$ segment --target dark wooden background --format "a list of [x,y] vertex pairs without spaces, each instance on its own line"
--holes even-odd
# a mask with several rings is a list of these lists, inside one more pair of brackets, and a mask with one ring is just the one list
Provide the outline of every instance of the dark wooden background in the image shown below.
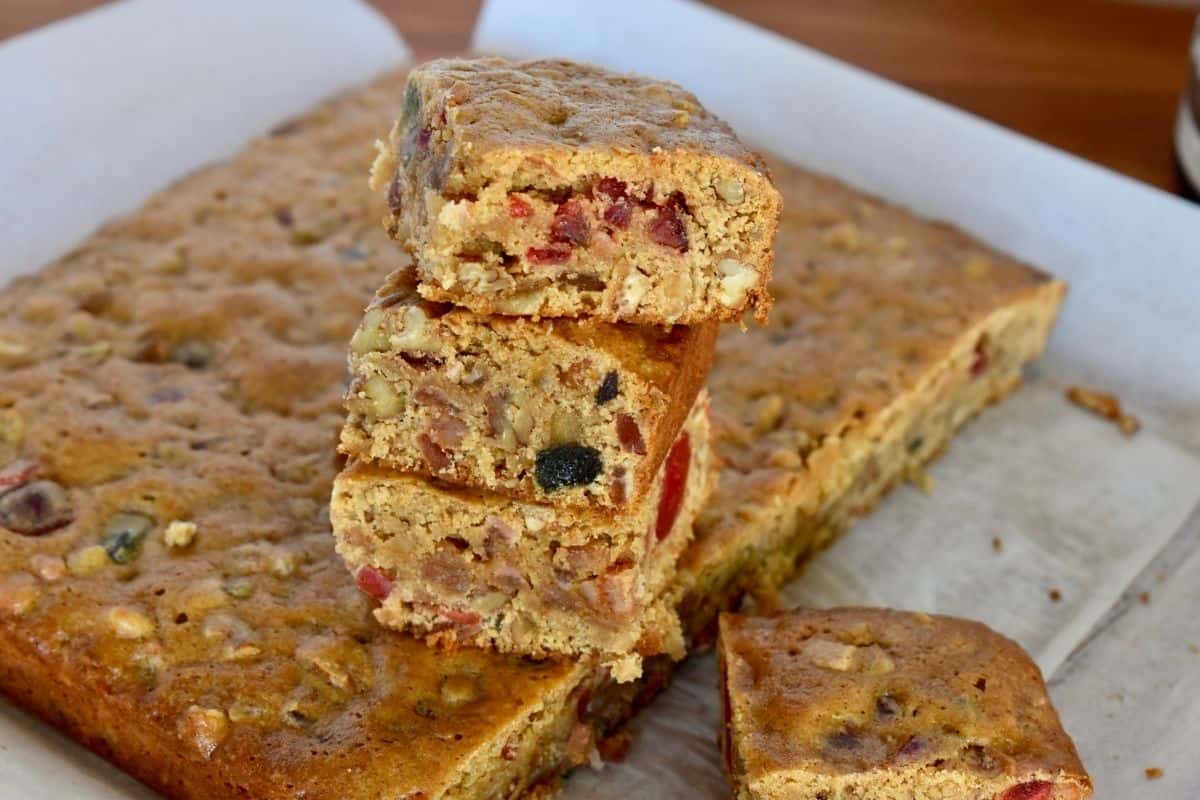
[[[1186,81],[1188,40],[1196,14],[1195,7],[1097,0],[711,0],[714,5],[777,32],[1064,149],[1170,191],[1183,188],[1173,159],[1172,134],[1178,99]],[[422,58],[464,51],[480,4],[477,0],[374,0]],[[0,39],[65,16],[101,4],[102,0],[1,0],[0,5]]]

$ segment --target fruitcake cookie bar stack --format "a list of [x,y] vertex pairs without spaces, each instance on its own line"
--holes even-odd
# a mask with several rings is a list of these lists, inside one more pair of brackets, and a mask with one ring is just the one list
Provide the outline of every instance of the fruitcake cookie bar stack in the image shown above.
[[339,443],[350,461],[335,484],[332,517],[340,551],[362,588],[382,603],[376,617],[386,625],[424,635],[433,643],[466,643],[529,655],[602,653],[618,679],[636,678],[644,655],[683,655],[682,631],[669,594],[681,554],[712,483],[707,394],[700,390],[710,367],[719,323],[752,311],[763,318],[780,200],[760,159],[742,147],[730,129],[677,87],[565,61],[439,60],[413,70],[405,89],[403,114],[372,168],[372,184],[388,202],[387,231],[410,250],[414,263],[392,274],[376,295],[351,343],[348,418]]

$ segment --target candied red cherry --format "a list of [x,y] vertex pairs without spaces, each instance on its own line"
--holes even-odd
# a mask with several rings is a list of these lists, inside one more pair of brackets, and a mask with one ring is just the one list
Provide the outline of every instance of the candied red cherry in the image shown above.
[[533,205],[524,198],[515,194],[509,194],[507,197],[507,204],[509,216],[515,218],[528,218],[534,213]]
[[392,582],[385,573],[369,565],[363,565],[355,574],[356,584],[361,591],[375,599],[381,601],[385,600],[391,593],[393,586]]
[[443,606],[438,609],[439,615],[452,622],[461,625],[474,625],[479,623],[482,618],[478,613],[468,609],[457,609]]
[[658,506],[655,529],[657,540],[661,541],[669,535],[682,507],[690,464],[691,450],[689,437],[685,432],[677,440],[668,454],[663,468],[664,472],[663,483]]
[[38,473],[39,465],[36,461],[25,459],[19,459],[0,469],[0,493],[22,485],[31,480]]
[[603,213],[603,219],[614,228],[621,230],[627,230],[630,226],[632,215],[632,207],[626,199],[619,199],[606,207]]
[[1054,785],[1046,781],[1030,781],[1013,786],[1001,796],[1000,800],[1050,800]]
[[553,265],[566,263],[571,257],[571,248],[563,245],[552,245],[545,248],[529,247],[526,252],[526,257],[528,261],[536,265]]
[[603,177],[597,183],[597,191],[615,201],[626,198],[627,186],[626,182],[617,179],[612,177]]
[[646,447],[638,426],[633,417],[623,412],[617,415],[616,426],[619,442],[625,451],[641,455],[645,455]]
[[578,200],[570,199],[560,204],[556,210],[550,231],[550,239],[552,243],[576,246],[585,246],[589,241],[590,226],[584,214],[584,209]]
[[688,251],[688,241],[686,229],[681,214],[683,203],[672,196],[665,204],[660,205],[654,217],[649,224],[647,231],[649,238],[660,245],[674,249],[682,253]]

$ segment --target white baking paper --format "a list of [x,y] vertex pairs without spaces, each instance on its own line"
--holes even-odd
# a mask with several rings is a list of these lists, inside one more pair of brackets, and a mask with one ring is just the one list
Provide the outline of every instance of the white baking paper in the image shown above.
[[[1052,679],[1052,694],[1104,798],[1200,799],[1200,653],[1200,562],[1200,209],[1013,134],[709,9],[676,0],[607,0],[603,3],[497,0],[486,5],[474,42],[479,50],[527,55],[562,55],[675,79],[691,88],[757,145],[933,216],[947,219],[1071,281],[1072,293],[1049,353],[1022,390],[969,426],[930,471],[936,486],[929,497],[903,486],[812,564],[785,592],[789,602],[812,604],[878,603],[977,617],[1021,641]],[[0,281],[35,268],[186,170],[235,151],[249,138],[337,89],[364,80],[406,55],[388,25],[354,0],[299,4],[275,0],[131,0],[0,45],[0,125],[6,146],[0,150]],[[577,772],[566,784],[569,798],[728,797],[715,744],[717,708],[712,658],[700,657],[687,664],[668,693],[634,723],[636,743],[625,763]],[[0,717],[0,799],[140,797],[150,793],[40,724],[6,707]],[[1147,426],[1132,439],[1062,401],[1062,388],[1075,381],[1116,391]],[[1164,778],[1148,784],[1147,767],[1162,767]]]
[[[479,51],[524,56],[561,56],[678,80],[756,145],[933,217],[946,219],[1069,281],[1072,290],[1049,352],[1021,391],[968,426],[930,471],[935,486],[930,496],[902,487],[809,566],[784,594],[789,603],[810,605],[881,604],[978,618],[1021,642],[1052,680],[1052,694],[1095,779],[1097,798],[1200,799],[1200,657],[1187,650],[1185,637],[1200,647],[1200,337],[1200,208],[1038,143],[710,9],[678,0],[543,4],[534,0],[494,0],[486,5],[473,42]],[[568,797],[727,797],[714,741],[718,715],[712,657],[692,662],[654,711],[641,717],[630,758],[597,774],[578,774],[568,782]],[[1063,401],[1063,389],[1074,382],[1114,391],[1147,424],[1133,439]],[[1144,609],[1132,588],[1163,560],[1172,566]],[[1165,777],[1150,785],[1143,771],[1160,766]]]

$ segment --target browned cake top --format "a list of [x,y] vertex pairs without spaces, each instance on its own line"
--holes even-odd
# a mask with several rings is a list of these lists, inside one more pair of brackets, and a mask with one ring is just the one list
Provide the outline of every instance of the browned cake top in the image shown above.
[[748,776],[789,769],[834,775],[936,762],[939,768],[977,774],[1021,776],[1037,771],[1084,776],[1082,765],[1050,702],[1039,670],[1018,645],[979,623],[955,618],[880,609],[849,608],[785,612],[771,617],[723,616],[721,634],[728,700],[740,728],[738,751]]
[[439,59],[413,69],[406,95],[405,117],[410,117],[420,109],[443,109],[450,103],[457,111],[445,117],[450,141],[462,141],[452,151],[461,168],[497,150],[617,150],[628,153],[650,155],[654,150],[691,152],[733,158],[761,168],[761,161],[740,143],[728,125],[702,107],[696,97],[674,83],[609,71],[595,66],[562,60],[512,61],[495,57],[471,59]]

